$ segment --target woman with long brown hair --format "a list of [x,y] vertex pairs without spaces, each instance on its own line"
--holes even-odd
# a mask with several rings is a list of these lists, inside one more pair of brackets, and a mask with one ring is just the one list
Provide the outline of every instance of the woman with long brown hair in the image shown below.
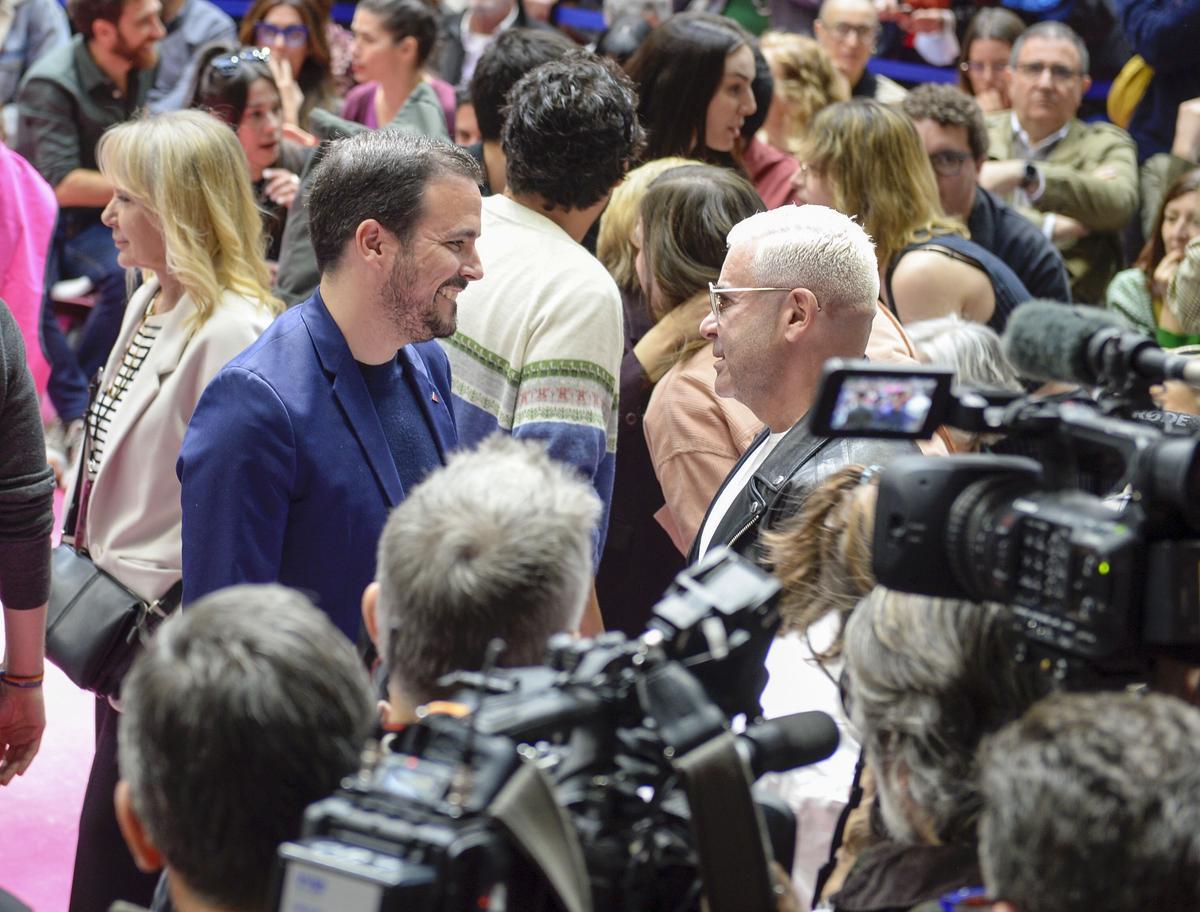
[[934,173],[915,125],[904,113],[874,101],[858,99],[829,106],[816,116],[800,150],[801,168],[793,182],[797,201],[826,205],[859,220],[875,243],[881,278],[881,297],[904,324],[952,314],[1002,330],[1009,313],[1030,296],[1014,271],[990,252],[968,240],[966,227],[942,211]]

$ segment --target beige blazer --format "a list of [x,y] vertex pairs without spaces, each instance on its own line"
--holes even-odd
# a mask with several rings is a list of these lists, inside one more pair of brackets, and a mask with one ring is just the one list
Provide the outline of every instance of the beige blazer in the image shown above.
[[[259,302],[226,290],[213,314],[198,328],[193,325],[195,306],[186,294],[165,317],[165,323],[112,419],[102,461],[92,485],[86,523],[87,547],[96,565],[149,601],[163,595],[181,576],[181,507],[176,465],[184,434],[202,391],[219,369],[253,342],[272,320],[270,312]],[[107,386],[120,363],[151,296],[157,291],[158,282],[151,280],[136,291],[129,302],[121,331],[104,370],[102,385]]]

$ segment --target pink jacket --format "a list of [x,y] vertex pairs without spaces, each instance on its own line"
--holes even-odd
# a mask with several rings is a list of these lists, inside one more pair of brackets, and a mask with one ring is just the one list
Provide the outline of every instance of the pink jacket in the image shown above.
[[39,317],[43,292],[45,265],[58,211],[54,190],[28,162],[4,144],[0,142],[0,298],[6,302],[21,330],[28,364],[39,396],[44,393],[49,370],[39,343]]

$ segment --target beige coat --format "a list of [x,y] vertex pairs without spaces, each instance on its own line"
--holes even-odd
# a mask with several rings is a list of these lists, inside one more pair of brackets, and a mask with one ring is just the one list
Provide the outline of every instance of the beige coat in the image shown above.
[[[1139,193],[1136,147],[1128,133],[1109,123],[1086,123],[1073,119],[1066,135],[1053,149],[1046,161],[1037,163],[1045,181],[1043,193],[1032,208],[1023,207],[1019,210],[1040,227],[1047,213],[1060,213],[1079,221],[1092,232],[1086,237],[1058,245],[1067,267],[1074,299],[1080,303],[1103,304],[1107,285],[1123,263],[1120,232],[1137,213]],[[1012,112],[1002,111],[988,116],[989,158],[995,160],[1012,159]]]
[[[111,421],[103,458],[91,488],[86,524],[87,546],[96,565],[148,600],[162,596],[182,574],[180,486],[175,468],[185,431],[202,391],[217,371],[256,339],[272,320],[270,312],[258,302],[226,290],[213,314],[198,328],[194,326],[195,306],[186,294],[165,317],[164,325]],[[158,284],[152,280],[138,289],[130,299],[120,335],[105,367],[101,388],[107,388]]]

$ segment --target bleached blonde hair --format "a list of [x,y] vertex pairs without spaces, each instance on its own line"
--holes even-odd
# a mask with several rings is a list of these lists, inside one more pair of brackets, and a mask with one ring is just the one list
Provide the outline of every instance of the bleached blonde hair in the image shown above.
[[277,315],[284,305],[270,293],[270,275],[264,258],[265,246],[261,216],[255,201],[244,151],[231,127],[207,113],[193,109],[156,115],[122,123],[105,132],[96,148],[100,170],[112,184],[144,205],[160,226],[165,244],[167,269],[190,296],[196,308],[196,322],[202,324],[212,313],[226,289],[245,295]]
[[850,218],[831,208],[811,204],[802,206],[791,205],[756,214],[735,225],[727,236],[729,249],[745,244],[754,244],[751,271],[757,285],[769,287],[805,287],[810,289],[820,303],[843,306],[860,313],[874,313],[880,285],[874,246],[866,232]]

